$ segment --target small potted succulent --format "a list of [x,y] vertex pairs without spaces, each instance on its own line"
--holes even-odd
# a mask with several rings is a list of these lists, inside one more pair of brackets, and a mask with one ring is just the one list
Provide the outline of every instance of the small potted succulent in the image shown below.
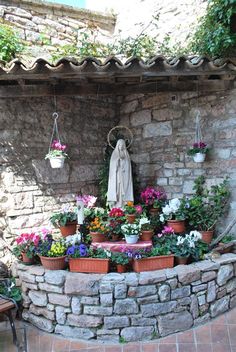
[[141,241],[150,241],[152,239],[154,232],[154,228],[149,219],[145,217],[141,217],[143,218],[140,218],[139,223],[141,233],[140,238]]
[[67,248],[67,252],[66,253],[69,258],[69,268],[71,272],[95,273],[107,273],[109,270],[109,262],[111,253],[107,251],[100,248],[96,249],[89,248],[84,244],[77,245],[73,245]]
[[62,207],[61,211],[53,214],[50,218],[50,220],[53,226],[60,229],[62,236],[64,237],[75,234],[76,233],[77,217],[77,209],[69,204],[67,204]]
[[16,245],[13,249],[13,254],[18,258],[24,263],[27,264],[31,264],[34,262],[35,252],[37,246],[40,240],[40,236],[37,234],[33,232],[34,233],[23,233],[20,235],[15,239]]
[[106,235],[108,228],[106,225],[106,224],[101,218],[97,217],[94,217],[96,218],[92,221],[91,222],[89,226],[89,234],[91,237],[92,238],[92,242],[102,242],[106,241]]
[[175,198],[171,200],[162,208],[162,213],[160,216],[161,223],[167,221],[168,226],[173,228],[175,233],[184,233],[185,231],[185,216],[186,218],[185,211],[186,203],[185,199],[181,199]]
[[67,146],[64,144],[60,144],[62,143],[58,140],[54,140],[51,145],[48,153],[45,157],[45,159],[49,159],[50,163],[52,168],[63,168],[64,164],[64,160],[69,156],[66,153]]
[[140,197],[143,204],[148,208],[150,215],[152,215],[154,216],[158,214],[160,210],[164,205],[167,197],[165,191],[161,189],[157,190],[155,188],[151,187],[147,187],[143,192],[142,190]]
[[112,252],[111,255],[111,260],[116,266],[118,274],[119,273],[124,273],[126,270],[126,266],[129,262],[129,258],[126,253],[120,252]]
[[138,242],[139,237],[140,229],[139,225],[134,223],[132,224],[128,223],[121,226],[121,229],[122,233],[125,237],[126,243],[130,244],[134,244]]
[[209,149],[206,143],[202,141],[198,142],[195,142],[192,146],[188,151],[187,154],[194,157],[193,158],[194,162],[199,163],[204,162],[205,160],[206,154]]

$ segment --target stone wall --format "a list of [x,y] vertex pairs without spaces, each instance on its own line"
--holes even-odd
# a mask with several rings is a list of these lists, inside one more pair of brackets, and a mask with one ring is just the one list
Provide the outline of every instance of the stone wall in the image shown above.
[[106,41],[111,38],[115,24],[115,17],[111,15],[105,15],[87,10],[59,4],[54,4],[49,2],[30,0],[1,0],[0,5],[0,20],[15,27],[16,32],[28,47],[28,48],[23,56],[26,61],[30,58],[42,57],[46,59],[51,59],[51,52],[55,52],[55,47],[71,44],[76,45],[81,33],[90,28],[99,40]]
[[207,260],[185,266],[181,265],[171,269],[150,272],[121,274],[115,273],[105,274],[92,274],[72,273],[65,271],[46,271],[40,266],[26,266],[18,263],[18,273],[23,293],[23,318],[43,330],[75,338],[105,340],[117,342],[121,339],[126,342],[130,341],[147,340],[164,336],[191,328],[207,321],[236,306],[236,254],[224,254],[219,259]]
[[[134,142],[132,146],[132,159],[137,165],[137,174],[140,187],[145,187],[149,184],[154,186],[159,185],[164,187],[170,197],[179,197],[192,194],[193,180],[200,175],[206,175],[208,185],[222,181],[225,176],[229,176],[232,195],[229,211],[229,217],[226,222],[236,213],[236,111],[236,90],[223,92],[205,93],[188,92],[184,93],[159,93],[151,95],[130,95],[121,100],[120,107],[120,123],[129,127],[134,132]],[[201,119],[203,138],[209,145],[210,151],[204,163],[194,163],[191,157],[187,156],[187,151],[194,141],[195,133],[195,117],[197,108],[201,113]]]
[[[52,98],[45,98],[15,99],[0,99],[0,137],[1,143],[0,180],[1,184],[0,197],[1,210],[0,215],[0,235],[8,244],[12,244],[14,235],[48,224],[49,215],[64,203],[75,201],[75,195],[79,192],[97,194],[98,171],[103,159],[103,151],[108,131],[118,122],[115,116],[115,110],[113,98],[104,99],[100,97],[90,98],[79,97],[69,98],[58,97],[57,102],[59,117],[58,122],[62,140],[68,144],[68,153],[70,158],[66,161],[63,169],[51,169],[49,161],[43,159],[48,151],[52,131],[53,121],[52,114],[54,107]],[[0,238],[0,257],[4,256],[3,245]],[[4,261],[8,260],[9,256],[5,256]]]

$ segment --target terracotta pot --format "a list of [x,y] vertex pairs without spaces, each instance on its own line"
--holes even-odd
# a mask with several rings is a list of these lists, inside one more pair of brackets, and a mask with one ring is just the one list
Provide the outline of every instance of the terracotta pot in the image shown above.
[[126,272],[126,265],[118,264],[116,265],[117,271],[118,273],[122,273]]
[[168,268],[172,268],[174,265],[174,255],[167,255],[165,256],[158,256],[146,258],[143,258],[138,260],[134,259],[132,264],[134,272],[150,271]]
[[90,235],[92,239],[92,242],[105,242],[106,240],[106,238],[104,234],[97,232],[90,232]]
[[135,214],[127,214],[126,216],[128,223],[132,224],[133,223],[135,222],[136,216]]
[[150,215],[153,216],[157,216],[159,213],[161,211],[157,208],[151,208],[149,211]]
[[66,265],[66,264],[65,260],[66,256],[56,257],[48,257],[40,256],[41,263],[45,269],[52,270],[61,270],[65,269]]
[[209,231],[200,231],[200,232],[202,235],[202,241],[208,244],[210,244],[212,240],[214,232],[213,230]]
[[172,227],[175,233],[184,233],[186,230],[185,224],[185,220],[168,220],[167,222],[167,226]]
[[120,237],[118,234],[112,234],[111,237],[111,241],[114,242],[119,241]]
[[93,273],[108,273],[109,269],[109,259],[91,258],[70,258],[69,261],[69,270],[72,272]]
[[140,239],[142,241],[148,241],[152,240],[153,234],[153,230],[144,230],[141,232]]
[[76,229],[77,223],[76,221],[74,222],[68,223],[64,226],[62,226],[60,227],[61,235],[64,237],[66,237],[70,235],[74,235],[76,233]]
[[22,262],[26,264],[33,264],[34,262],[34,257],[30,258],[27,256],[26,252],[21,252],[22,258]]
[[183,265],[187,264],[188,260],[188,257],[175,257],[176,263],[178,265]]

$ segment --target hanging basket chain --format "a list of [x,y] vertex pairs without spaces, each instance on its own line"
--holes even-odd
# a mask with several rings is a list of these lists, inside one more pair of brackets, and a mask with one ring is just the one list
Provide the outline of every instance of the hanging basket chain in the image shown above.
[[54,117],[53,129],[50,141],[49,148],[49,152],[51,151],[51,147],[53,140],[55,134],[57,141],[58,139],[59,143],[61,143],[60,140],[59,132],[58,130],[57,119],[59,118],[59,114],[56,112],[55,111],[52,115],[53,119]]
[[196,115],[196,126],[195,139],[195,143],[198,143],[202,141],[202,135],[200,123],[200,112],[201,111],[197,110]]

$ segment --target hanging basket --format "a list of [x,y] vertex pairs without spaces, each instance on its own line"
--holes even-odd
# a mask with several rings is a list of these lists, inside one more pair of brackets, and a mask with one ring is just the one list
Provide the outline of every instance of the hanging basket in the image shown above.
[[193,157],[194,162],[199,163],[201,163],[205,161],[206,154],[202,153],[196,153]]
[[53,157],[49,159],[50,161],[51,167],[54,168],[63,168],[65,159],[64,157]]

